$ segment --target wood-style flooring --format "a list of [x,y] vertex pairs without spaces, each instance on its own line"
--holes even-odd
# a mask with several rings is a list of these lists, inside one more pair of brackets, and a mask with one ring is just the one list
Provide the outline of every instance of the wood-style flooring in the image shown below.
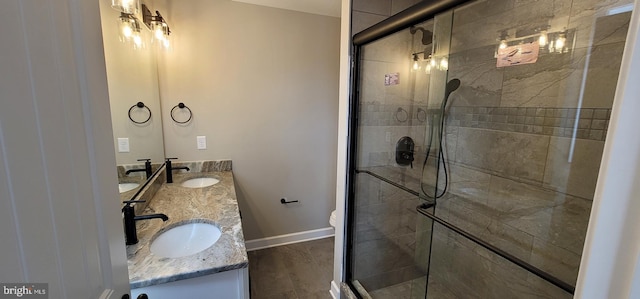
[[332,299],[329,291],[332,278],[333,266],[334,237],[322,239],[253,251],[248,252],[251,299]]

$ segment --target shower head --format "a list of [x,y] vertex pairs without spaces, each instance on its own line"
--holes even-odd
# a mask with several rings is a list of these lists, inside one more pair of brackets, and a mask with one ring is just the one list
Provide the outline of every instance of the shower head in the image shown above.
[[432,43],[433,38],[433,34],[430,30],[422,28],[422,27],[413,26],[411,27],[410,28],[410,32],[411,34],[415,34],[418,30],[422,32],[422,39],[421,41],[423,45],[428,45]]
[[444,99],[442,103],[442,109],[444,113],[444,111],[447,105],[448,100],[451,93],[455,91],[460,87],[461,83],[460,79],[455,78],[446,83],[445,95]]
[[453,92],[459,88],[461,83],[461,82],[459,79],[455,78],[447,82],[445,94],[446,92],[446,98],[448,98],[449,94]]

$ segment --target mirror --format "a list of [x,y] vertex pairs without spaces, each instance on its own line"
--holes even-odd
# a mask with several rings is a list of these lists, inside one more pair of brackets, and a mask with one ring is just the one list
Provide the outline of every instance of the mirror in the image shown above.
[[[133,43],[121,41],[120,32],[120,12],[110,7],[110,1],[100,1],[101,20],[108,84],[115,149],[121,200],[130,200],[144,184],[147,179],[145,164],[141,159],[150,159],[153,173],[161,166],[164,160],[164,150],[156,58],[156,50],[150,42],[150,32],[140,21],[140,33],[142,40],[142,46],[134,48]],[[138,15],[137,19],[142,20],[142,16]]]

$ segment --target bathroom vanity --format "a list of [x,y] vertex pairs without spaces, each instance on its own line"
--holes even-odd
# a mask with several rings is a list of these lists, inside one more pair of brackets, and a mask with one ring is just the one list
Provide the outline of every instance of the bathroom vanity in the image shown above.
[[[248,269],[248,261],[231,168],[231,161],[206,161],[200,162],[173,163],[177,165],[189,167],[190,171],[173,171],[173,183],[166,183],[166,174],[163,168],[143,190],[137,199],[147,201],[137,204],[136,215],[159,213],[167,214],[169,220],[165,222],[158,219],[143,220],[136,223],[137,233],[139,240],[137,244],[127,246],[128,264],[130,283],[133,298],[144,292],[152,299],[173,298],[249,298]],[[205,237],[209,237],[210,232],[192,232],[196,237],[173,242],[164,243],[160,249],[152,245],[155,241],[160,242],[159,236],[164,234],[170,238],[182,237],[169,231],[180,226],[187,228],[195,226],[215,227],[219,232],[219,238],[210,246],[206,245],[184,256],[184,250],[190,250],[191,242],[199,242]]]

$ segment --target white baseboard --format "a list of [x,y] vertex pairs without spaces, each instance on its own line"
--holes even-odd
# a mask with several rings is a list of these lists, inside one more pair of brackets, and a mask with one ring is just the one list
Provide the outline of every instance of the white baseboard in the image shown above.
[[340,297],[340,288],[339,284],[334,281],[332,281],[331,284],[330,295],[331,295],[333,299],[339,299]]
[[334,236],[335,232],[333,227],[328,227],[326,228],[306,231],[282,235],[246,241],[245,244],[247,251],[252,251],[267,248],[302,242],[325,238]]

